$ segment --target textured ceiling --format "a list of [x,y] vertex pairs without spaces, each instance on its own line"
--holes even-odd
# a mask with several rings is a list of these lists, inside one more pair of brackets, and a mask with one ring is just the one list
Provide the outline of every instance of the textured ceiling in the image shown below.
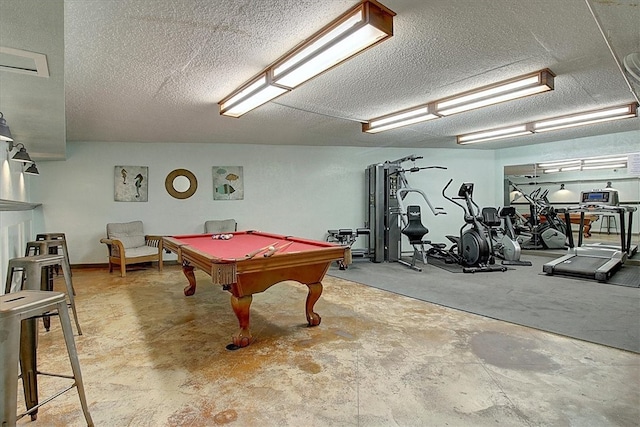
[[[65,158],[65,141],[172,142],[398,147],[456,147],[455,135],[637,101],[639,87],[628,85],[615,59],[640,50],[640,0],[384,0],[380,1],[396,13],[393,37],[292,91],[238,119],[219,116],[217,102],[330,21],[356,4],[357,0],[269,0],[109,0],[0,0],[0,45],[47,54],[51,77],[47,79],[0,71],[0,107],[17,141],[24,143],[35,158]],[[557,74],[552,92],[375,135],[361,133],[361,121],[545,68]],[[492,149],[640,129],[640,118],[471,146]]]

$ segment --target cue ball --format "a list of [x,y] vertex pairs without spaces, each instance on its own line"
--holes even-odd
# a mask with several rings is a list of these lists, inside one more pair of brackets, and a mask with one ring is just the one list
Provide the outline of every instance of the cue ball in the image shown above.
[[270,246],[269,245],[268,250],[271,251],[275,250],[275,247],[274,246]]

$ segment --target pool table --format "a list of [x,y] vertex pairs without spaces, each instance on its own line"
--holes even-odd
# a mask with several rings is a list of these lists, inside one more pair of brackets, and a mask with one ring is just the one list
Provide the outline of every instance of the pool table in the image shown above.
[[309,326],[318,326],[322,319],[313,309],[323,290],[322,280],[333,261],[351,263],[351,255],[348,247],[332,243],[256,231],[240,231],[223,235],[215,234],[200,234],[163,237],[164,248],[176,254],[189,284],[183,291],[186,296],[192,296],[196,290],[196,281],[193,269],[198,268],[209,274],[214,285],[220,285],[231,294],[231,306],[238,319],[240,330],[232,337],[233,341],[227,348],[240,348],[249,345],[252,338],[250,330],[250,308],[253,294],[262,292],[277,283],[288,280],[297,281],[309,287],[306,302],[306,315]]

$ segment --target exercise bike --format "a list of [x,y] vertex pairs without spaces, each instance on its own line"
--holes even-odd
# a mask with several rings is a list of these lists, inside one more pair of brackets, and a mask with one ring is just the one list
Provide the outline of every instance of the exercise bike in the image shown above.
[[[446,191],[454,179],[450,179],[442,191],[443,197],[460,207],[464,212],[464,219],[465,223],[460,229],[459,236],[445,236],[454,244],[449,248],[449,252],[456,261],[463,266],[463,272],[468,273],[503,271],[507,270],[506,266],[500,265],[496,266],[493,251],[492,241],[488,231],[483,224],[479,208],[473,200],[473,195],[474,183],[464,183],[460,186],[457,197],[450,197],[446,195]],[[466,206],[458,202],[457,200],[464,200]]]
[[512,219],[516,214],[516,209],[512,206],[503,207],[499,210],[493,207],[486,207],[482,209],[483,224],[486,226],[491,237],[494,255],[502,259],[501,265],[533,266],[531,262],[520,260],[521,251],[521,247],[517,239]]

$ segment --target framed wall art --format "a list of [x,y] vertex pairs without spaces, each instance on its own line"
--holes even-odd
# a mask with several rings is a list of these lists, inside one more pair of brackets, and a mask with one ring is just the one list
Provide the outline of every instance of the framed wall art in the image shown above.
[[114,200],[125,202],[148,202],[148,167],[144,166],[115,166],[114,171]]
[[214,166],[212,170],[213,172],[213,200],[243,200],[244,196],[244,187],[243,166]]

